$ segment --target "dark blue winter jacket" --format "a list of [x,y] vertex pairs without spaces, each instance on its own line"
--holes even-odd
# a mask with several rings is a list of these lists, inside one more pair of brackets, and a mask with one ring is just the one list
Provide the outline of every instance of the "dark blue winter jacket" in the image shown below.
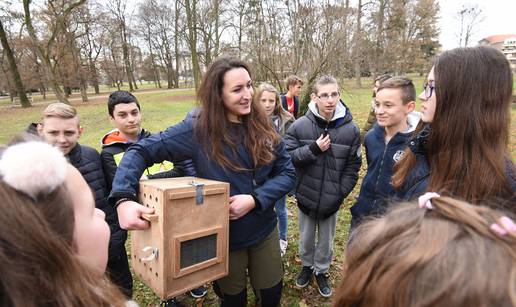
[[296,178],[295,171],[288,153],[282,141],[275,149],[276,160],[272,163],[265,166],[254,167],[251,157],[243,142],[244,127],[240,124],[232,124],[226,133],[231,134],[237,143],[236,154],[228,147],[223,148],[229,160],[237,162],[249,171],[237,171],[226,169],[219,165],[210,158],[210,152],[206,153],[196,136],[194,130],[196,115],[190,115],[180,123],[160,133],[141,140],[127,150],[117,171],[114,179],[110,199],[111,203],[123,197],[127,197],[137,200],[139,178],[147,166],[166,160],[174,162],[188,159],[192,159],[198,177],[226,182],[230,183],[230,195],[248,194],[253,195],[256,201],[256,207],[239,219],[230,221],[230,250],[236,250],[246,248],[259,243],[269,235],[276,226],[276,216],[274,210],[274,203],[293,188]]
[[410,201],[425,193],[430,180],[430,167],[427,158],[427,143],[430,130],[430,125],[426,124],[422,130],[414,137],[409,141],[408,146],[414,154],[416,158],[416,162],[414,167],[408,174],[402,186],[396,190],[395,195],[396,199],[400,201]]
[[392,137],[386,145],[385,140],[385,128],[375,124],[371,130],[365,135],[364,145],[366,150],[367,166],[367,172],[363,180],[359,196],[357,202],[351,208],[351,212],[354,224],[364,217],[372,215],[378,215],[384,213],[387,208],[389,202],[393,197],[395,193],[394,189],[391,183],[391,178],[393,174],[393,167],[402,157],[415,128],[420,118],[419,112],[412,112],[407,118],[409,125],[409,129],[403,133],[399,132]]

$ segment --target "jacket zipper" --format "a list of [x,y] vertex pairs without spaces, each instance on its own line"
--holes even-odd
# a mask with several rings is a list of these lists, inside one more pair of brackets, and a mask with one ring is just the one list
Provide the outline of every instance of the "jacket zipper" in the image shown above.
[[[322,178],[321,182],[323,183],[319,192],[318,203],[317,201],[316,212],[316,219],[318,220],[317,216],[319,212],[319,210],[321,199],[322,191],[324,183],[326,166],[327,159],[326,152],[324,152],[320,154],[323,154],[324,156],[323,171]],[[328,132],[329,121],[327,121],[326,124],[326,126],[323,131],[323,134],[327,134]]]
[[384,162],[385,156],[389,142],[385,145],[384,150],[382,156],[382,158],[380,164],[379,172],[377,176],[375,185],[374,194],[373,208],[376,207],[377,197],[377,191],[380,175],[381,175]]

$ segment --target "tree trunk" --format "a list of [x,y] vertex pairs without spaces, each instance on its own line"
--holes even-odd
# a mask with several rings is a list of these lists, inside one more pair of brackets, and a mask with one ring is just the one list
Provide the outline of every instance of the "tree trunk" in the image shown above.
[[2,23],[0,19],[0,38],[1,44],[7,57],[12,78],[17,91],[21,106],[25,108],[31,107],[31,104],[27,97],[23,83],[20,75],[11,49],[8,43],[6,34],[4,30]]
[[[214,6],[213,8],[215,21],[214,30],[215,39],[213,56],[216,57],[219,55],[220,42],[219,29],[219,25],[220,11],[219,13],[220,0],[214,0]],[[210,63],[208,62],[205,64],[207,65]]]
[[357,13],[357,23],[355,35],[355,50],[354,63],[355,79],[355,83],[358,88],[362,88],[361,81],[361,26],[362,4],[362,0],[358,0]]
[[200,72],[199,61],[197,51],[197,42],[196,21],[196,8],[197,0],[185,0],[185,6],[187,19],[188,37],[188,41],[190,49],[191,55],[192,70],[194,81],[194,86],[197,91],[200,81]]
[[384,13],[386,5],[387,0],[379,0],[378,23],[377,27],[378,26],[376,42],[375,51],[375,65],[374,78],[380,74],[380,67],[383,65],[380,65],[380,60],[381,56],[380,56],[382,40],[382,36],[384,32],[383,26],[384,20]]
[[177,73],[175,78],[174,83],[175,88],[179,88],[179,71],[180,61],[179,40],[179,21],[180,15],[178,1],[175,1],[175,13],[174,34],[175,32],[174,39],[174,44],[175,64]]
[[93,62],[91,60],[89,65],[91,76],[92,81],[95,93],[96,94],[100,94],[100,90],[99,85],[98,76],[96,68]]
[[50,59],[43,49],[36,35],[35,30],[32,24],[29,5],[31,1],[29,0],[23,0],[24,9],[25,17],[25,21],[29,35],[35,47],[36,52],[38,56],[41,60],[43,70],[45,77],[53,91],[55,95],[57,100],[64,103],[69,104],[69,102],[63,94],[57,79],[51,65]]
[[120,26],[122,33],[122,43],[123,55],[125,67],[126,74],[129,85],[129,91],[132,92],[134,91],[133,82],[132,84],[131,68],[127,43],[127,39],[125,31],[125,25],[124,21],[120,21]]

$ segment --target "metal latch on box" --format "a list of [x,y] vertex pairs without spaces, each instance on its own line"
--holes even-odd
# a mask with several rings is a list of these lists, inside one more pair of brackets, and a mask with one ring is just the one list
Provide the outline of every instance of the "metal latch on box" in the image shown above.
[[202,183],[196,182],[195,180],[191,180],[193,181],[189,183],[195,187],[196,199],[196,204],[198,205],[202,205],[204,202],[204,184]]

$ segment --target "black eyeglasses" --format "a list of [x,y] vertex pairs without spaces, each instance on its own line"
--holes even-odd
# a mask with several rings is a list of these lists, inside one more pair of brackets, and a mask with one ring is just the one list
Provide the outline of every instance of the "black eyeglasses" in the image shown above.
[[435,87],[435,86],[428,83],[428,82],[423,85],[423,89],[425,96],[427,99],[431,97],[434,91]]
[[334,92],[329,94],[327,93],[323,93],[323,94],[316,96],[322,100],[326,100],[330,98],[335,99],[339,97],[340,95],[340,93],[338,92]]

